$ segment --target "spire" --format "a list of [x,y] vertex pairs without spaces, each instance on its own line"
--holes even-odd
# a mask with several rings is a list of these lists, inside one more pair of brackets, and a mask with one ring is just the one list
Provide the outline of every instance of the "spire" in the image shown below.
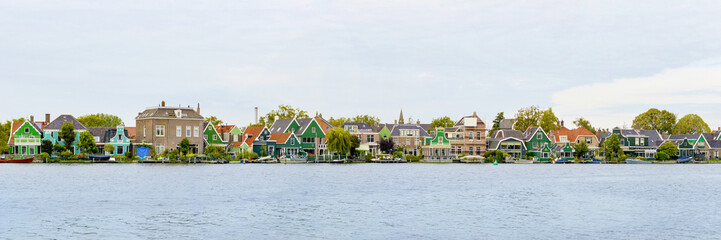
[[404,124],[404,121],[402,109],[401,108],[400,114],[399,121],[398,119],[398,124]]

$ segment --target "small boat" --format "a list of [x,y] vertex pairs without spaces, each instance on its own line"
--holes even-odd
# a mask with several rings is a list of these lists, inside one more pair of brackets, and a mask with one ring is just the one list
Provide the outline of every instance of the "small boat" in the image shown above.
[[92,160],[110,160],[111,155],[89,155],[89,159]]
[[626,164],[651,164],[651,162],[642,160],[640,159],[630,158],[626,158],[628,159],[625,159]]
[[512,163],[517,164],[532,164],[535,162],[532,160],[516,160]]
[[330,163],[344,163],[347,161],[344,159],[340,159],[338,160],[330,160],[329,164]]
[[586,161],[585,160],[584,164],[604,164],[607,162],[594,158],[590,159],[592,160]]
[[34,159],[34,157],[30,157],[32,158],[18,159],[4,159],[0,160],[0,163],[32,163]]
[[554,161],[554,164],[570,164],[575,163],[574,159],[570,158],[559,158]]
[[296,157],[289,157],[291,158],[285,157],[281,157],[283,158],[279,158],[280,163],[289,164],[294,164],[307,163],[307,159],[306,158]]
[[677,163],[688,163],[693,161],[693,158],[686,156],[688,157],[684,157],[677,160]]

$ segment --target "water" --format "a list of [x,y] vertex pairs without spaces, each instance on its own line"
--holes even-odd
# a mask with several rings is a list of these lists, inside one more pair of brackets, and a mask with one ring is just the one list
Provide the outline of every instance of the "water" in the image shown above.
[[721,238],[721,165],[524,165],[402,164],[218,165],[159,165],[119,164],[115,165],[3,164],[0,168],[0,238],[17,239],[326,239],[654,239]]

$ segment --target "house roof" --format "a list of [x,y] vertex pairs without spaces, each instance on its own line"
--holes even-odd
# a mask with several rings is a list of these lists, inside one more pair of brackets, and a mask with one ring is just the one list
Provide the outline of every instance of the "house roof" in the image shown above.
[[285,144],[286,142],[290,137],[293,133],[271,133],[270,136],[269,141],[276,141],[276,143],[281,144]]
[[537,131],[542,130],[540,127],[529,127],[523,134],[523,140],[526,141],[534,137]]
[[718,149],[721,148],[721,140],[710,140],[706,141],[708,142],[710,148]]
[[[515,137],[505,137],[503,138],[493,138],[488,140],[488,143],[489,149],[494,150],[492,149],[497,149],[499,144],[504,141],[508,140],[513,139],[520,141],[521,143],[524,141],[520,139]],[[524,149],[526,149],[526,147],[525,145],[526,144],[521,144]],[[515,131],[517,130],[513,130],[511,131]]]
[[499,129],[513,129],[513,127],[515,123],[515,119],[502,119],[499,125]]
[[415,124],[397,124],[399,125],[395,125],[391,131],[391,136],[401,136],[400,134],[400,130],[405,129],[414,129],[419,130],[419,136],[426,137],[430,137],[430,136],[426,131],[426,130],[419,126]]
[[[252,146],[254,140],[262,133],[265,128],[265,126],[249,126],[251,127],[247,127],[243,133],[243,138],[246,138],[244,142],[248,145]],[[248,135],[251,135],[251,138],[247,138]]]
[[216,126],[215,129],[218,133],[222,135],[223,133],[227,133],[231,132],[235,125],[222,125],[220,126]]
[[379,124],[374,128],[376,128],[375,130],[376,132],[380,132],[383,128],[383,127],[387,127],[389,130],[390,131],[392,130],[395,125],[396,124]]
[[334,126],[328,122],[328,121],[321,117],[317,116],[314,118],[321,128],[324,133],[326,133],[330,130],[334,128]]
[[296,119],[299,125],[299,128],[296,133],[300,134],[301,133],[305,131],[305,130],[308,126],[313,120],[312,118],[304,118],[300,119]]
[[473,115],[467,116],[462,117],[460,120],[458,120],[454,126],[457,127],[461,127],[465,126],[465,121],[466,119],[475,118],[477,126],[484,125],[486,124],[480,119],[474,111]]
[[25,122],[16,121],[18,122],[13,122],[11,127],[10,136],[8,142],[9,145],[14,145],[14,134],[24,123]]
[[366,132],[372,132],[374,131],[372,127],[369,125],[365,123],[357,123],[350,122],[340,125],[342,126],[340,127],[345,129],[346,126],[356,126],[359,131]]
[[136,135],[136,127],[125,127],[126,132],[127,130],[128,136],[129,138],[134,139]]
[[571,130],[565,127],[561,127],[561,128],[555,131],[552,131],[550,134],[556,142],[561,142],[560,139],[561,136],[567,136],[567,141],[570,142],[575,142],[577,141],[579,136],[590,136],[597,137],[590,131],[582,127],[579,127],[575,129]]
[[[177,107],[152,107],[147,109],[141,113],[136,117],[136,120],[154,118],[172,118],[187,119],[204,120],[203,116],[191,108]],[[180,117],[176,116],[176,110],[180,110]]]
[[87,128],[89,133],[94,137],[99,137],[100,141],[104,142],[103,139],[104,136],[106,131],[113,128],[101,127],[90,127],[92,128]]
[[64,114],[65,115],[61,115],[47,125],[46,125],[44,129],[51,130],[59,130],[65,122],[71,122],[73,125],[76,131],[83,130],[87,130],[87,128],[74,117],[70,115]]
[[500,130],[496,130],[491,136],[491,138],[497,138],[501,139],[504,138],[511,137],[519,139],[523,139],[523,133],[517,130],[511,129],[498,129]]
[[285,132],[288,127],[289,127],[293,120],[294,119],[277,119],[279,120],[275,120],[273,124],[270,128],[271,133],[280,133]]

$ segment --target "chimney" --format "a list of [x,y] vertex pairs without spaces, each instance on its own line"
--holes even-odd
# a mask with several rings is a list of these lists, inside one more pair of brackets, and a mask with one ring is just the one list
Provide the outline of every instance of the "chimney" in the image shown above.
[[420,121],[418,119],[417,124],[417,126],[420,126]]
[[564,127],[564,122],[565,121],[561,120],[561,125],[560,123],[561,127]]
[[30,122],[32,123],[36,122],[34,120],[34,116],[32,115],[30,115]]
[[161,101],[161,107],[165,107],[165,101]]
[[45,124],[51,123],[50,122],[50,115],[51,114],[47,113],[45,115]]
[[198,102],[197,107],[197,113],[200,114],[200,106]]
[[394,124],[398,124],[398,120],[394,120]]
[[258,107],[255,107],[254,110],[255,115],[254,122],[256,124],[258,124]]
[[473,116],[477,116],[477,114],[474,110],[473,115]]

